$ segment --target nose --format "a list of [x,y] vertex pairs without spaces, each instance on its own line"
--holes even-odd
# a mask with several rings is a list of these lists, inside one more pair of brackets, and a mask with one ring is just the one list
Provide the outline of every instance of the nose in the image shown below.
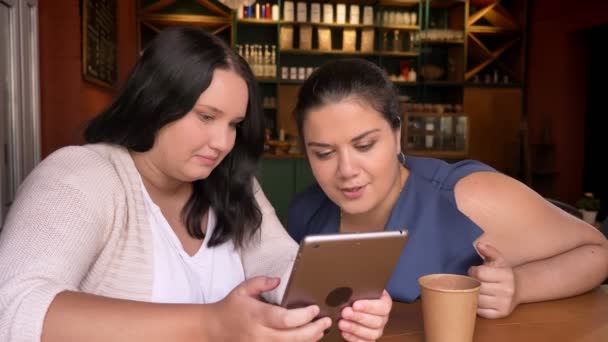
[[212,149],[218,152],[222,153],[226,153],[233,147],[236,135],[235,131],[233,129],[230,125],[216,125],[211,131],[209,145]]
[[338,164],[338,169],[337,167],[338,175],[343,178],[348,179],[354,177],[358,174],[358,169],[354,160],[353,161],[353,156],[346,151],[339,153]]

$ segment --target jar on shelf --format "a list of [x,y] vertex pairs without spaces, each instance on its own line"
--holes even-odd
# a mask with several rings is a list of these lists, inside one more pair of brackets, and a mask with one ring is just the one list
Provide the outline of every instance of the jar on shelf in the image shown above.
[[458,150],[464,150],[466,145],[466,138],[468,121],[466,116],[459,116],[457,119],[455,132],[456,134],[455,148]]
[[408,80],[410,82],[416,82],[417,80],[417,74],[414,68],[411,68],[408,73],[407,81]]
[[427,118],[425,126],[425,148],[428,149],[433,149],[435,146],[435,124],[433,118]]

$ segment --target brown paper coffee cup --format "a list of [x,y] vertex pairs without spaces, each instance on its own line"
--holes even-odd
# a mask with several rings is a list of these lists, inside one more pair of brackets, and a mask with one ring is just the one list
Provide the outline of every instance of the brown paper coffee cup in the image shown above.
[[425,342],[472,342],[474,332],[479,291],[481,284],[478,280],[467,276],[448,274],[429,274],[418,279],[421,289],[421,296],[424,325]]

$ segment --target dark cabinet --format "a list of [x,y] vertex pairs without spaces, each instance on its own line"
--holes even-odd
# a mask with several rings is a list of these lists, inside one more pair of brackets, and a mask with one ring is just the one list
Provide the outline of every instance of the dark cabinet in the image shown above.
[[287,218],[289,203],[295,194],[304,190],[314,183],[314,177],[306,160],[301,158],[264,158],[261,163],[258,178],[267,197],[275,209],[277,215],[283,224],[287,225]]

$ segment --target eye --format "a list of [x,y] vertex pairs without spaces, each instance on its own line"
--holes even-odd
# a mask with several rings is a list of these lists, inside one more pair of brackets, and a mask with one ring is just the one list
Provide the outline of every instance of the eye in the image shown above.
[[317,158],[321,160],[328,159],[330,156],[332,152],[333,151],[316,151],[314,152],[313,152],[316,157]]
[[204,113],[199,113],[198,115],[201,120],[206,122],[211,121],[215,118],[211,115]]
[[242,121],[238,121],[240,122],[236,122],[230,123],[230,127],[235,130],[238,129],[240,129],[242,126]]
[[364,152],[369,150],[374,146],[375,142],[373,142],[369,143],[356,145],[357,150]]

